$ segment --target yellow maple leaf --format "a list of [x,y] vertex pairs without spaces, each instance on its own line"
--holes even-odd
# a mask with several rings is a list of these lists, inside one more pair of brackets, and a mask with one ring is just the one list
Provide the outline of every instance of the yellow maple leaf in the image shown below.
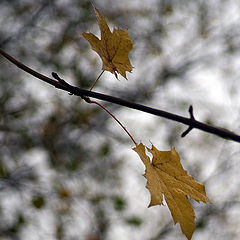
[[106,70],[111,72],[115,75],[117,79],[117,73],[121,74],[126,80],[126,71],[131,72],[132,70],[132,66],[128,57],[129,52],[132,50],[133,45],[127,30],[123,30],[114,28],[113,32],[111,32],[104,18],[95,7],[94,9],[95,13],[101,33],[101,39],[99,40],[96,36],[91,33],[82,33],[83,37],[90,43],[92,49],[98,53],[102,60],[102,70]]
[[146,188],[150,191],[151,199],[149,206],[159,205],[163,205],[163,194],[172,216],[175,224],[179,222],[182,231],[189,240],[190,240],[195,229],[195,213],[188,199],[189,196],[197,201],[209,202],[209,200],[206,194],[204,185],[199,183],[190,175],[184,170],[180,162],[180,158],[175,148],[170,151],[159,151],[153,144],[151,149],[146,147],[148,151],[152,154],[152,162],[146,154],[144,145],[141,143],[132,149],[137,152],[144,164],[146,168],[144,176],[147,180]]

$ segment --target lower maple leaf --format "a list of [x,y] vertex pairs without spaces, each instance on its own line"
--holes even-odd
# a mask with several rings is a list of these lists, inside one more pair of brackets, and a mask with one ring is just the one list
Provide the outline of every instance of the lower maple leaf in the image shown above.
[[175,148],[170,151],[159,151],[153,144],[151,149],[145,147],[152,155],[152,162],[146,154],[144,145],[141,143],[132,149],[137,152],[144,164],[146,168],[144,176],[147,180],[146,188],[150,191],[151,199],[149,206],[159,205],[163,205],[163,194],[172,216],[175,224],[179,222],[182,231],[189,240],[191,239],[195,228],[195,213],[188,199],[189,196],[199,202],[210,202],[206,194],[204,185],[195,181],[193,177],[184,170],[180,162],[180,158]]

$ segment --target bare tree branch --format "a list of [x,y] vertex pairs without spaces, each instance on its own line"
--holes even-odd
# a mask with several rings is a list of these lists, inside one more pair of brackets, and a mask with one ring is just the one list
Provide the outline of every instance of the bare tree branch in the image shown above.
[[127,101],[123,99],[100,93],[91,91],[73,86],[67,83],[63,80],[61,81],[57,81],[41,74],[28,67],[11,56],[4,51],[0,47],[0,54],[2,55],[19,68],[41,80],[49,84],[54,86],[59,89],[69,92],[70,94],[82,97],[88,103],[88,97],[90,97],[102,100],[116,104],[126,107],[134,109],[154,115],[158,116],[184,124],[190,126],[187,130],[184,135],[194,128],[200,129],[201,130],[221,137],[230,140],[237,142],[240,142],[240,136],[232,132],[218,127],[212,126],[196,120],[190,111],[190,118],[183,117],[175,114],[158,109],[153,108],[143,105],[132,102]]

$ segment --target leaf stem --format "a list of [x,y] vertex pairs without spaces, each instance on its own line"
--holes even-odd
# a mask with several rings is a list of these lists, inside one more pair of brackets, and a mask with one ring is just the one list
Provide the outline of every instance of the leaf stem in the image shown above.
[[90,100],[90,101],[87,102],[89,103],[93,103],[99,106],[103,109],[117,122],[123,129],[128,135],[135,145],[137,146],[137,144],[133,137],[126,128],[114,115],[115,114],[113,114],[106,108],[101,104],[99,102]]
[[93,84],[90,89],[90,91],[93,89],[97,82],[100,78],[101,77],[105,70],[102,70],[102,71],[97,78]]

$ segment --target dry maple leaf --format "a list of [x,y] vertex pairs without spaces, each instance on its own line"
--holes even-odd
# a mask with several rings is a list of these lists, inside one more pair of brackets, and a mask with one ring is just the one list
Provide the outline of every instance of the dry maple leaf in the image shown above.
[[146,154],[144,145],[141,143],[132,149],[137,152],[144,164],[146,168],[144,176],[147,180],[146,188],[150,191],[151,199],[149,206],[159,205],[163,205],[163,194],[172,216],[175,224],[179,222],[182,231],[189,240],[190,240],[195,229],[195,213],[188,199],[189,196],[197,201],[209,202],[209,200],[206,194],[204,185],[199,183],[190,175],[184,170],[180,162],[180,158],[175,148],[170,151],[159,151],[153,144],[151,149],[146,147],[148,151],[152,154],[152,162]]
[[128,57],[129,52],[132,50],[133,45],[130,38],[128,34],[128,30],[123,30],[114,28],[113,32],[111,32],[104,18],[99,12],[95,7],[94,9],[95,13],[101,33],[101,41],[96,36],[91,33],[82,33],[83,37],[90,43],[92,49],[98,53],[102,60],[102,70],[106,70],[111,72],[115,75],[117,79],[117,73],[120,73],[126,80],[126,71],[131,72],[132,70],[132,66]]

